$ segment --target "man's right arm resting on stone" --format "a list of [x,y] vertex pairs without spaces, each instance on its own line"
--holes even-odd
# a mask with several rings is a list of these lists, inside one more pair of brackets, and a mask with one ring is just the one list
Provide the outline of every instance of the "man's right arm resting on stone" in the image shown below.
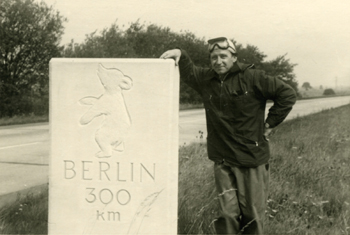
[[204,76],[209,70],[208,68],[204,68],[194,65],[190,58],[185,50],[176,49],[172,49],[165,52],[160,56],[160,58],[165,59],[174,59],[175,61],[176,66],[179,66],[180,77],[182,81],[183,81],[188,85],[195,90],[200,94],[201,94],[201,89],[199,89],[201,81],[201,80]]
[[171,58],[175,60],[175,63],[177,66],[181,56],[181,50],[179,49],[171,49],[173,50],[169,50],[163,53],[160,57],[160,58],[165,59]]

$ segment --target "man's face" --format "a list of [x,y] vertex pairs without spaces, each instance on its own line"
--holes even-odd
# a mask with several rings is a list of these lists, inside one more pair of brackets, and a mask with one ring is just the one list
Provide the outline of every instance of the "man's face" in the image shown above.
[[220,75],[226,74],[231,68],[236,60],[237,60],[237,57],[233,55],[232,54],[229,50],[216,48],[211,52],[210,57],[210,59],[212,67],[216,73],[217,72]]

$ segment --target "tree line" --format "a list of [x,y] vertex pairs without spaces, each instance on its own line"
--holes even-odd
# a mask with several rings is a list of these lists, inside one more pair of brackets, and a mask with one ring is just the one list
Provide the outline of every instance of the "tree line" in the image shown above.
[[49,73],[49,62],[52,57],[60,57],[64,48],[59,45],[60,39],[63,33],[63,24],[66,19],[44,3],[35,3],[34,0],[1,0],[0,3],[0,103],[0,117],[10,117],[16,115],[28,114],[33,113],[40,115],[48,113]]
[[[49,60],[54,57],[81,58],[157,58],[166,50],[178,47],[186,50],[195,64],[204,67],[210,66],[206,40],[195,35],[191,32],[187,31],[174,32],[169,27],[165,27],[154,24],[148,24],[142,23],[138,20],[126,26],[119,26],[117,21],[99,32],[95,31],[87,35],[83,43],[75,43],[73,39],[70,43],[64,46],[59,45],[64,29],[63,25],[66,20],[59,12],[43,3],[37,3],[32,0],[3,0],[0,4],[0,48],[1,52],[0,59],[0,117],[28,114],[42,115],[48,113],[49,85]],[[272,60],[266,61],[267,56],[255,46],[249,44],[245,46],[235,41],[238,54],[238,60],[245,63],[254,63],[256,68],[265,70],[268,75],[276,76],[289,84],[297,91],[297,81],[293,70],[296,65],[286,58],[286,53]],[[180,103],[201,103],[201,99],[197,93],[181,81],[180,86]]]

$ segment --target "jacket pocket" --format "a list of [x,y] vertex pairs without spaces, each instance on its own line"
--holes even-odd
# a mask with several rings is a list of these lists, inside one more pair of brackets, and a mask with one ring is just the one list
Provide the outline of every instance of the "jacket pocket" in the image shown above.
[[237,134],[231,135],[232,141],[233,152],[235,153],[236,160],[240,163],[239,164],[245,167],[254,167],[258,166],[264,154],[262,153],[264,152],[262,148],[264,146],[260,146],[260,144],[257,140],[253,140]]
[[212,93],[205,91],[204,90],[202,97],[203,103],[206,110],[216,110],[218,108],[219,102],[219,98],[217,97]]
[[246,101],[247,95],[242,92],[238,91],[240,92],[230,93],[232,94],[227,94],[225,101],[225,108],[224,113],[232,117],[238,117],[244,108]]
[[233,134],[233,136],[234,140],[238,142],[239,144],[244,145],[251,147],[257,147],[259,146],[259,142],[256,140],[251,139],[243,136],[244,135],[236,134],[237,133]]

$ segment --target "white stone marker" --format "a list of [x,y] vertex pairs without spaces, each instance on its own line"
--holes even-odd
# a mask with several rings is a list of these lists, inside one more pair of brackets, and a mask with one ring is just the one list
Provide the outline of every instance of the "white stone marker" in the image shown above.
[[52,59],[50,63],[50,115],[51,149],[49,192],[49,234],[177,234],[178,157],[178,128],[179,78],[178,71],[172,60],[152,59]]

